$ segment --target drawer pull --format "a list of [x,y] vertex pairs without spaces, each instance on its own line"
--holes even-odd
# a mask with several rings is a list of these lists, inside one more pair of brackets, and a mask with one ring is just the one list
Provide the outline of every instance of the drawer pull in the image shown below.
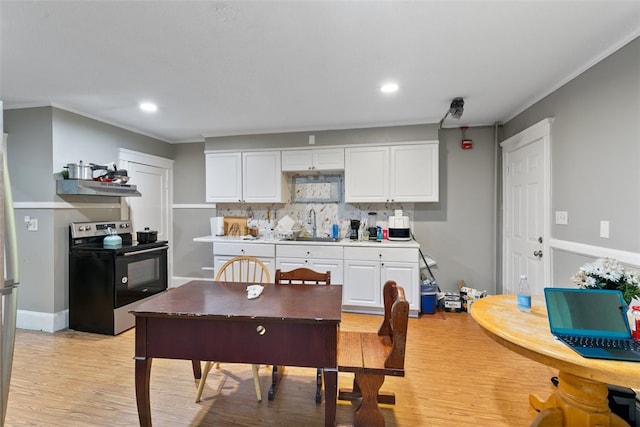
[[262,336],[266,334],[266,328],[264,326],[260,325],[258,325],[256,329],[258,335]]

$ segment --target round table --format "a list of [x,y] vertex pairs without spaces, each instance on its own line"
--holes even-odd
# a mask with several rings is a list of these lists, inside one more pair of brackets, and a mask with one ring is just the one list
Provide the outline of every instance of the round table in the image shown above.
[[626,422],[609,410],[607,383],[633,388],[640,388],[640,363],[584,358],[554,337],[550,332],[544,298],[540,296],[533,296],[531,313],[521,312],[517,308],[515,295],[496,295],[486,297],[474,302],[471,308],[471,315],[486,333],[493,339],[502,345],[519,354],[559,370],[557,389],[545,402],[532,394],[529,398],[530,404],[539,414],[531,426],[629,426]]

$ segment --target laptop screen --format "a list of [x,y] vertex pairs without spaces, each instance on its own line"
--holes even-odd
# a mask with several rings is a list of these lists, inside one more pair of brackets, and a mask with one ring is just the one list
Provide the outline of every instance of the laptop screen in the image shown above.
[[567,335],[593,337],[620,338],[630,338],[630,333],[626,313],[626,305],[620,291],[614,290],[563,288],[545,288],[545,297],[550,327],[552,334],[557,335]]

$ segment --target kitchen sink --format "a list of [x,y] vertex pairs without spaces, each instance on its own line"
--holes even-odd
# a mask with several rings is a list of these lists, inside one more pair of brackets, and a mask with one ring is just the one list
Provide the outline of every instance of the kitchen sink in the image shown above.
[[338,242],[330,237],[296,237],[294,238],[288,238],[282,239],[280,240],[287,241],[308,242],[331,242],[333,243]]

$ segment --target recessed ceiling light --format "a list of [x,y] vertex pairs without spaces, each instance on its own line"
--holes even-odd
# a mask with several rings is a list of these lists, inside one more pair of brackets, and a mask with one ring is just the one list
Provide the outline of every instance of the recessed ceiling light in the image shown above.
[[380,87],[381,92],[386,93],[391,93],[396,92],[399,88],[398,84],[394,83],[387,83]]
[[153,112],[157,111],[158,108],[156,104],[149,102],[143,102],[139,104],[139,108],[143,111],[148,112]]

